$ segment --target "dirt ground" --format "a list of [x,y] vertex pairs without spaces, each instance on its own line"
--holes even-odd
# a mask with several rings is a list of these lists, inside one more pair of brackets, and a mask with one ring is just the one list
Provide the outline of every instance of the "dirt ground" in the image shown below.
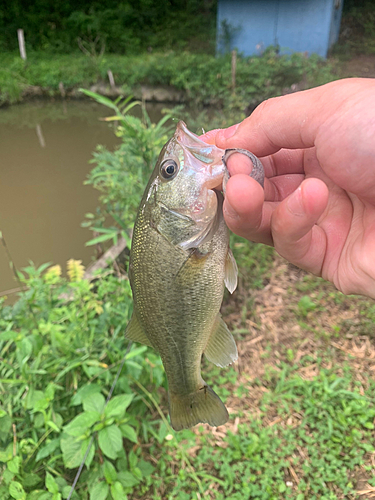
[[352,76],[375,78],[375,55],[360,55],[344,63],[343,62],[342,73],[342,77],[354,77]]

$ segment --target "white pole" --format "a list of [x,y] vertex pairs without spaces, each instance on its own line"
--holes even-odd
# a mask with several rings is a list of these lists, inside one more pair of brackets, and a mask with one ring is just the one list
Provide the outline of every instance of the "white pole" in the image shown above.
[[23,29],[18,29],[17,31],[19,46],[20,54],[22,59],[25,60],[27,59],[26,55],[25,42]]
[[113,74],[111,70],[109,69],[107,72],[107,73],[109,80],[112,91],[113,90],[115,89],[115,82]]

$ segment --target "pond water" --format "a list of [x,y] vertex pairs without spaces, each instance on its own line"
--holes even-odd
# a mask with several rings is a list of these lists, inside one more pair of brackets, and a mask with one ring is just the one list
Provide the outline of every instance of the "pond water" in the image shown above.
[[[0,109],[0,228],[15,265],[20,269],[32,261],[37,265],[47,262],[59,264],[65,269],[66,261],[71,258],[81,259],[86,266],[92,259],[93,249],[84,245],[92,237],[92,233],[80,226],[86,212],[94,211],[98,203],[98,192],[89,186],[82,185],[92,166],[89,162],[97,144],[102,144],[112,150],[119,141],[111,128],[98,118],[110,115],[110,110],[98,104],[89,101],[73,100],[52,102],[35,101]],[[0,243],[0,293],[18,286],[12,273],[4,247]],[[160,118],[162,105],[155,105],[148,108],[150,116],[156,120]]]

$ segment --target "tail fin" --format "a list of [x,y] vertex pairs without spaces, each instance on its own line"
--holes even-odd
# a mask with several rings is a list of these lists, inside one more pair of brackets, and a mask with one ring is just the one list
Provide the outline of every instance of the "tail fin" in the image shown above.
[[171,426],[176,430],[180,430],[191,427],[199,423],[207,423],[212,426],[218,426],[226,423],[229,416],[226,408],[223,403],[213,390],[209,386],[205,386],[195,392],[184,396],[169,394]]

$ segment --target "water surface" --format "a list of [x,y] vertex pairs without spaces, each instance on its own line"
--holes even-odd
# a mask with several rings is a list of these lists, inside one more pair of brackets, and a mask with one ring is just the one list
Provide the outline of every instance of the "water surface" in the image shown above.
[[[52,102],[36,101],[0,109],[0,228],[16,266],[22,268],[32,261],[37,265],[47,262],[59,264],[65,269],[66,261],[71,258],[81,259],[86,266],[92,258],[93,249],[84,245],[93,234],[80,226],[86,212],[94,211],[98,203],[98,192],[89,186],[84,186],[83,182],[93,165],[88,164],[97,144],[102,144],[112,150],[119,141],[109,126],[98,118],[110,115],[110,110],[98,104],[88,101],[73,100]],[[8,259],[4,248],[0,244],[0,293],[18,286],[9,267]],[[159,108],[150,112],[160,116]]]

